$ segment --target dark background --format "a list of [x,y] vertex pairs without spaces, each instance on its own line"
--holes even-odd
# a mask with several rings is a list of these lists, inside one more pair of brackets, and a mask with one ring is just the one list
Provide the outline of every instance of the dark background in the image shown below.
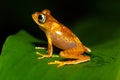
[[[39,33],[39,31],[38,27],[33,27],[36,26],[37,26],[34,22],[31,17],[31,14],[35,12],[36,11],[40,11],[46,8],[51,10],[53,16],[57,19],[62,23],[66,25],[71,27],[71,26],[74,22],[78,20],[80,21],[85,20],[92,17],[99,19],[106,23],[111,24],[112,22],[113,26],[115,24],[119,24],[120,18],[120,1],[108,0],[67,0],[51,0],[53,1],[47,0],[10,0],[3,0],[5,1],[0,1],[0,52],[4,43],[4,42],[8,36],[14,34],[20,30],[23,29],[30,33],[31,34],[37,37],[39,36],[43,36]],[[112,26],[113,29],[117,27]],[[107,27],[106,30],[110,28],[111,27]],[[101,28],[103,28],[102,25]],[[95,30],[97,28],[96,26]],[[40,34],[37,34],[38,33]]]

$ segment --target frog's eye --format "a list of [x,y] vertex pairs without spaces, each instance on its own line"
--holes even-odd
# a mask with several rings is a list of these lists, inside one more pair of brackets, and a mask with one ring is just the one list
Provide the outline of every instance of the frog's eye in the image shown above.
[[38,22],[41,23],[45,23],[46,19],[46,16],[44,14],[40,14],[38,17]]

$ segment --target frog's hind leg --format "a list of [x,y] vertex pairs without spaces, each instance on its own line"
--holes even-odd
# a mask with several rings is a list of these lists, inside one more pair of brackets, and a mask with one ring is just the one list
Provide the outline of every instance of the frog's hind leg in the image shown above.
[[79,49],[73,49],[75,48],[63,51],[60,52],[61,57],[67,58],[70,60],[65,61],[67,60],[63,61],[58,61],[50,62],[47,64],[58,64],[58,67],[62,66],[66,64],[76,64],[88,61],[90,61],[90,56],[86,56],[82,55],[84,51]]

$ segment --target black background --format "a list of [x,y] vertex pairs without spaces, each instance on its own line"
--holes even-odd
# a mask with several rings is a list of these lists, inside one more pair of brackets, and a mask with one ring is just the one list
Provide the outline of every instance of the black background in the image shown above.
[[90,17],[104,18],[104,20],[111,22],[119,23],[120,16],[120,3],[119,1],[109,0],[67,0],[51,0],[53,1],[47,0],[42,0],[44,1],[38,0],[3,0],[5,1],[0,1],[0,50],[2,50],[2,47],[5,41],[8,36],[14,34],[20,30],[23,29],[30,33],[31,34],[35,36],[41,36],[35,33],[39,32],[38,28],[33,26],[37,26],[36,25],[32,19],[30,15],[36,11],[40,11],[46,8],[51,10],[53,16],[57,19],[62,23],[67,25],[71,25],[73,23],[77,20],[80,19],[81,21]]

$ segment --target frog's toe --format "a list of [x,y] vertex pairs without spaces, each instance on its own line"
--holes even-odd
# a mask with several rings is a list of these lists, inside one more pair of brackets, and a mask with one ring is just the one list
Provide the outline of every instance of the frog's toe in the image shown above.
[[58,61],[53,61],[55,62],[50,62],[47,64],[60,64],[62,62]]
[[44,56],[36,58],[39,59],[39,60],[45,58]]
[[43,49],[46,49],[46,47],[35,47],[35,49],[41,49],[39,50]]
[[41,57],[36,58],[38,59],[49,58],[51,56],[43,54],[42,54],[38,52],[35,53]]
[[38,52],[35,53],[38,55],[42,56],[44,55]]
[[53,61],[55,62],[50,62],[47,64],[58,64],[57,68],[58,67],[62,67],[61,66],[65,65],[64,62],[58,61]]
[[57,67],[60,67],[66,64],[62,63],[60,65],[59,63]]

